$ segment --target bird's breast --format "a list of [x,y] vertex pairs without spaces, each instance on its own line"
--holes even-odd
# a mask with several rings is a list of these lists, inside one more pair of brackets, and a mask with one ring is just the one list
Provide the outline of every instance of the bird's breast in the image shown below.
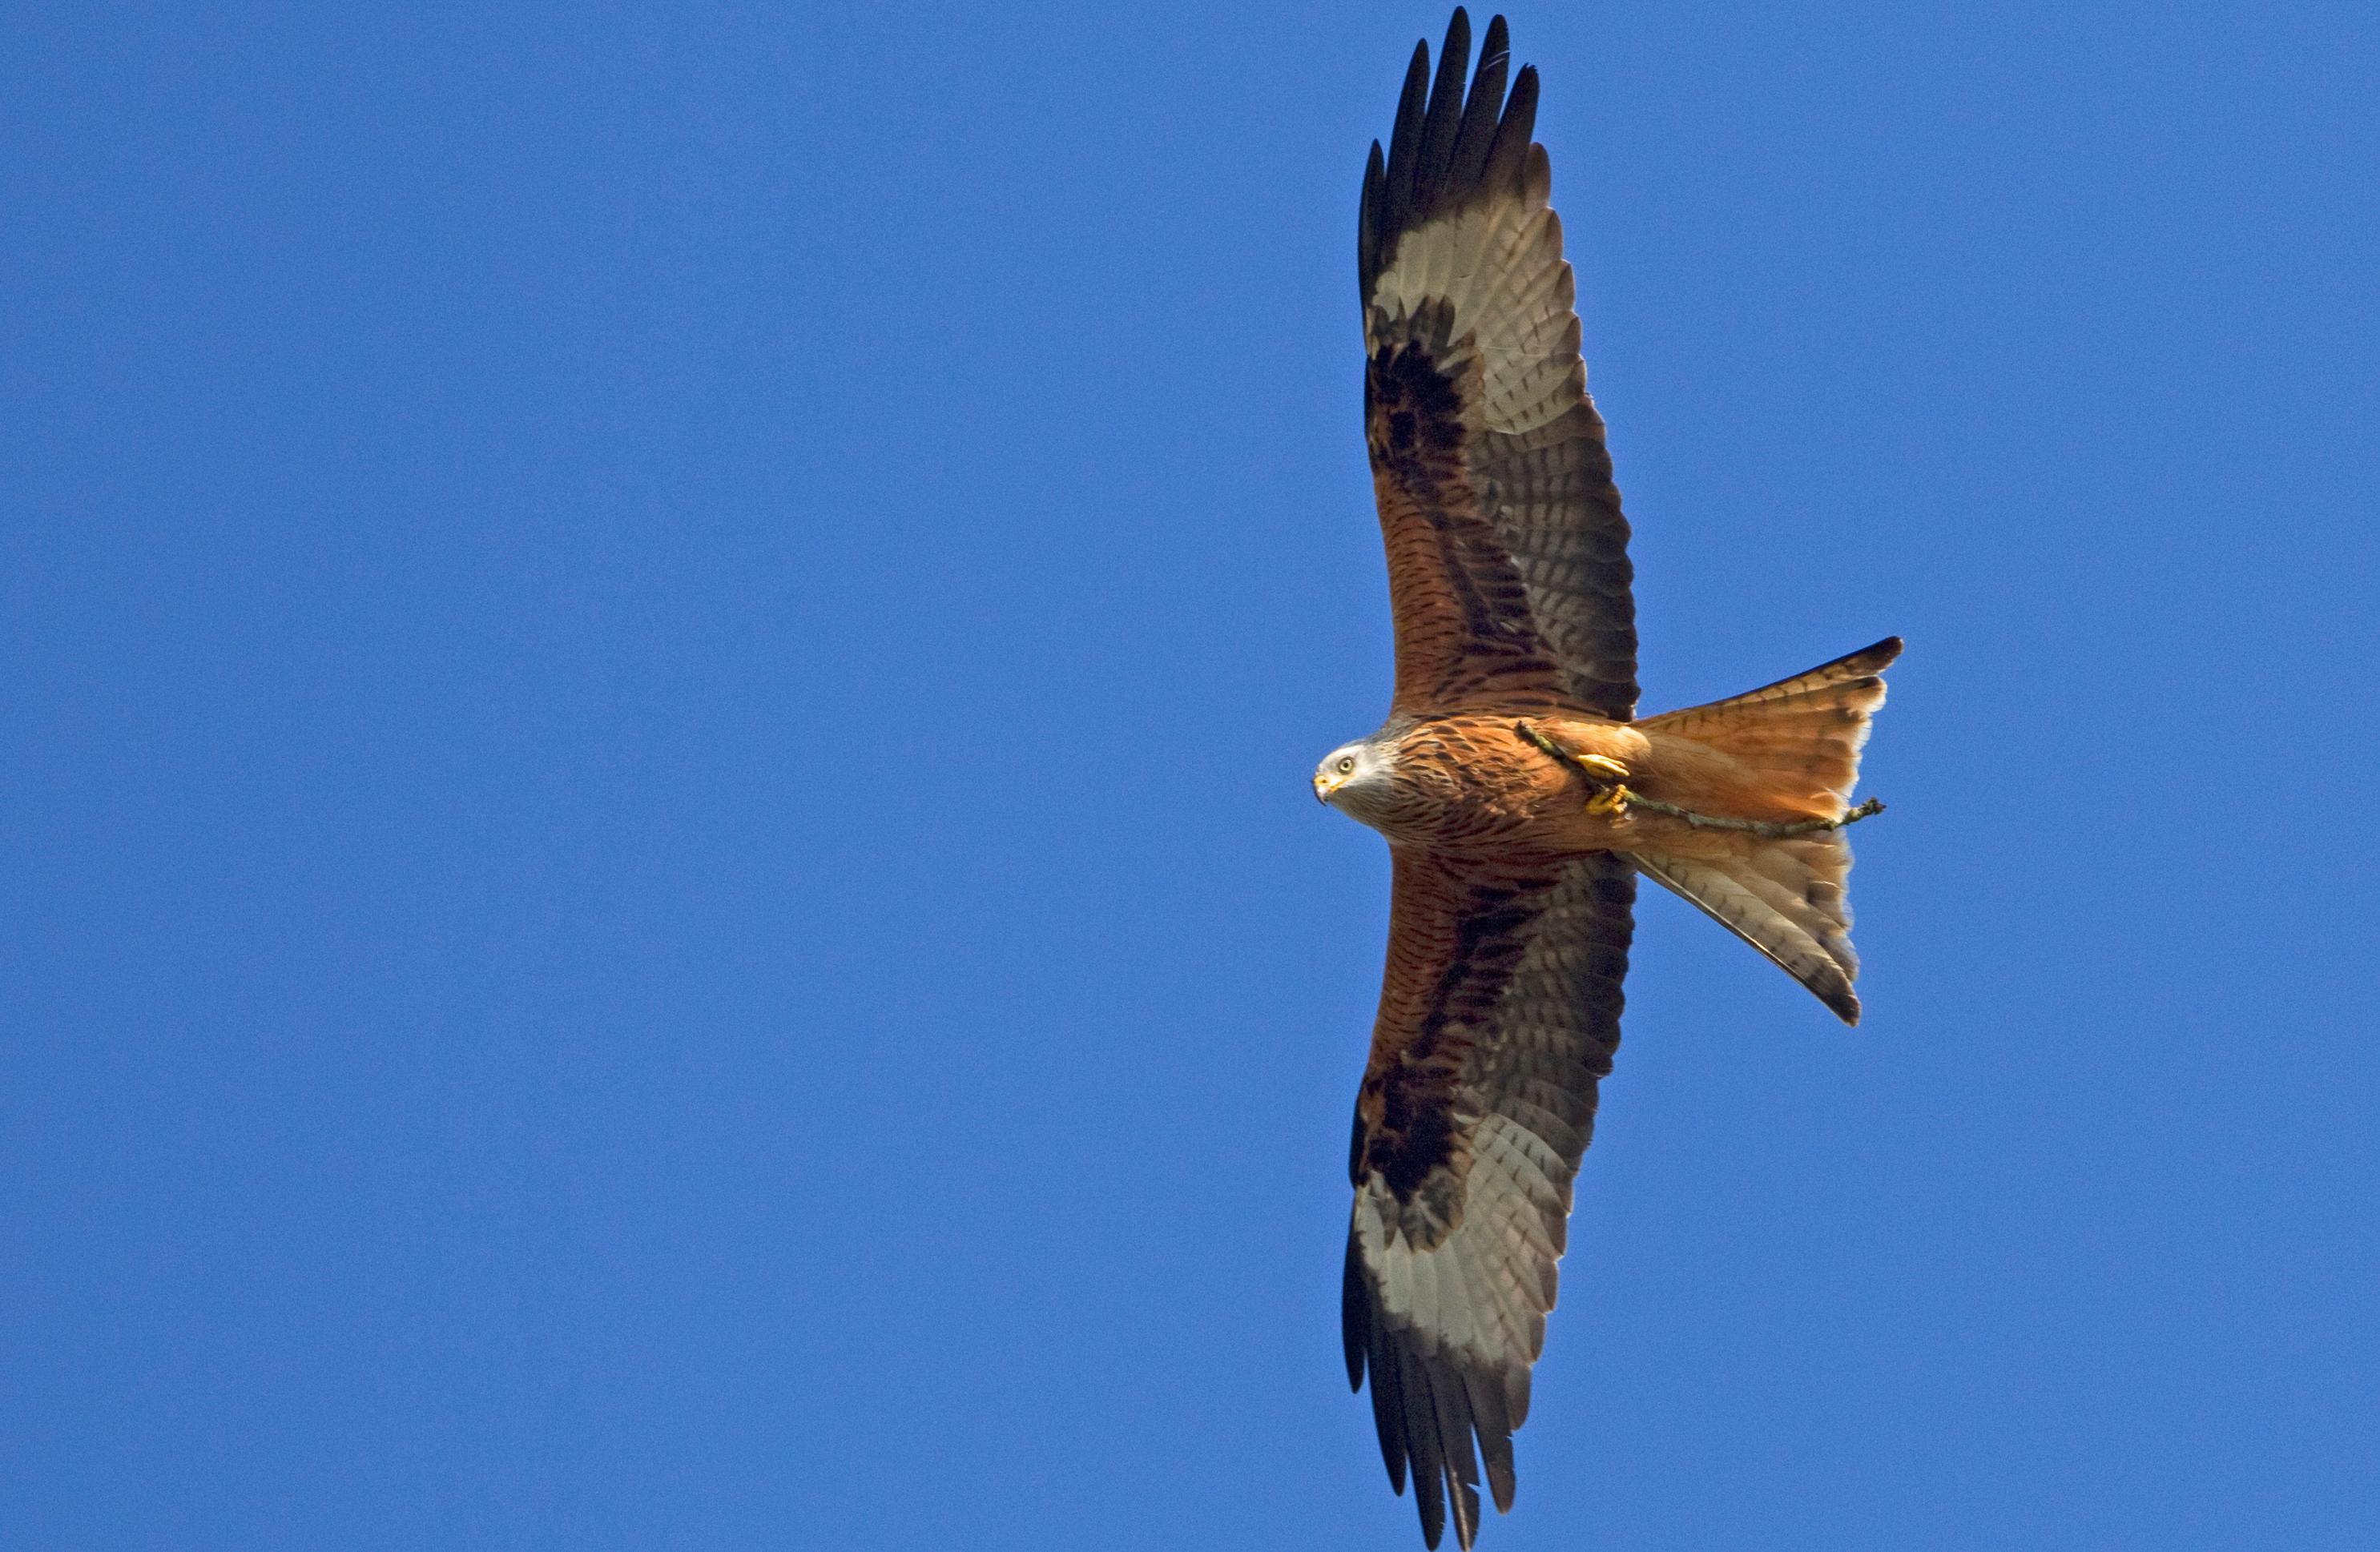
[[[1375,824],[1394,842],[1444,851],[1514,856],[1531,854],[1564,855],[1610,844],[1609,839],[1585,833],[1579,822],[1588,791],[1575,773],[1524,739],[1516,728],[1521,717],[1485,713],[1431,719],[1406,732],[1397,745],[1392,794]],[[1644,740],[1633,728],[1610,723],[1574,729],[1564,718],[1565,745],[1601,754],[1608,744],[1622,762]]]

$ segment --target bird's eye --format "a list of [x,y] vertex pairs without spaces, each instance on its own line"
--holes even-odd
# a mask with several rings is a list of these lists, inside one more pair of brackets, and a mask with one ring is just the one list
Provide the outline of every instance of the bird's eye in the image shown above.
[[1355,763],[1352,756],[1342,758],[1337,763],[1337,769],[1342,774],[1348,774],[1353,772]]

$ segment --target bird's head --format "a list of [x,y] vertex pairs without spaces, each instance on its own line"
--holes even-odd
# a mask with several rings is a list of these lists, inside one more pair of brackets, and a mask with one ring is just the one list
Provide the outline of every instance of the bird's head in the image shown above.
[[1318,767],[1311,781],[1317,799],[1363,819],[1373,800],[1385,796],[1391,778],[1392,748],[1368,740],[1353,741],[1332,751]]

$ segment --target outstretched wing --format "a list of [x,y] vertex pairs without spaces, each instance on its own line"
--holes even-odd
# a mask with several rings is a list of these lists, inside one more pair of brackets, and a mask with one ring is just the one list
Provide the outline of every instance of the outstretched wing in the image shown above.
[[1388,963],[1369,1063],[1356,1107],[1351,1160],[1355,1196],[1342,1290],[1342,1323],[1350,1383],[1360,1388],[1368,1369],[1378,1437],[1391,1484],[1401,1494],[1410,1467],[1426,1543],[1437,1546],[1451,1503],[1459,1544],[1469,1548],[1476,1530],[1481,1458],[1499,1510],[1510,1509],[1514,1488],[1511,1436],[1527,1415],[1531,1366],[1542,1349],[1545,1313],[1553,1305],[1574,1172],[1591,1134],[1598,1088],[1617,1045],[1635,888],[1631,864],[1613,854],[1593,854],[1534,873],[1487,873],[1433,856],[1397,854]]
[[1427,43],[1416,45],[1386,157],[1374,142],[1363,187],[1358,244],[1366,362],[1366,432],[1388,557],[1396,634],[1396,709],[1417,714],[1486,691],[1515,699],[1559,693],[1616,721],[1632,717],[1637,696],[1629,539],[1598,416],[1586,394],[1571,266],[1562,258],[1560,223],[1548,204],[1550,177],[1545,149],[1530,142],[1538,88],[1534,68],[1522,68],[1507,100],[1508,32],[1502,17],[1491,20],[1467,99],[1468,19],[1456,9],[1432,86]]

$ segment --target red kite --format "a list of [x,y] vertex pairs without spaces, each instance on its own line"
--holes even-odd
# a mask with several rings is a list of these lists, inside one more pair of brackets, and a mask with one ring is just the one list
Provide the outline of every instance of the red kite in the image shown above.
[[1513,1501],[1512,1432],[1525,1418],[1578,1167],[1616,1045],[1638,873],[1694,903],[1800,981],[1848,1024],[1858,1020],[1843,826],[1881,807],[1851,803],[1860,756],[1898,638],[1735,698],[1639,720],[1629,535],[1580,353],[1581,333],[1543,147],[1531,142],[1538,77],[1524,67],[1507,88],[1507,25],[1492,20],[1466,97],[1468,18],[1456,10],[1433,79],[1426,42],[1415,48],[1386,156],[1376,141],[1364,177],[1357,246],[1366,364],[1366,427],[1389,568],[1396,641],[1393,703],[1379,731],[1330,753],[1312,778],[1318,797],[1382,832],[1393,853],[1393,899],[1383,991],[1351,1140],[1354,1200],[1342,1294],[1345,1357],[1354,1387],[1370,1377],[1375,1421],[1392,1486],[1412,1476],[1426,1544],[1437,1546],[1450,1506],[1462,1547],[1476,1535],[1481,1463],[1500,1511]]

